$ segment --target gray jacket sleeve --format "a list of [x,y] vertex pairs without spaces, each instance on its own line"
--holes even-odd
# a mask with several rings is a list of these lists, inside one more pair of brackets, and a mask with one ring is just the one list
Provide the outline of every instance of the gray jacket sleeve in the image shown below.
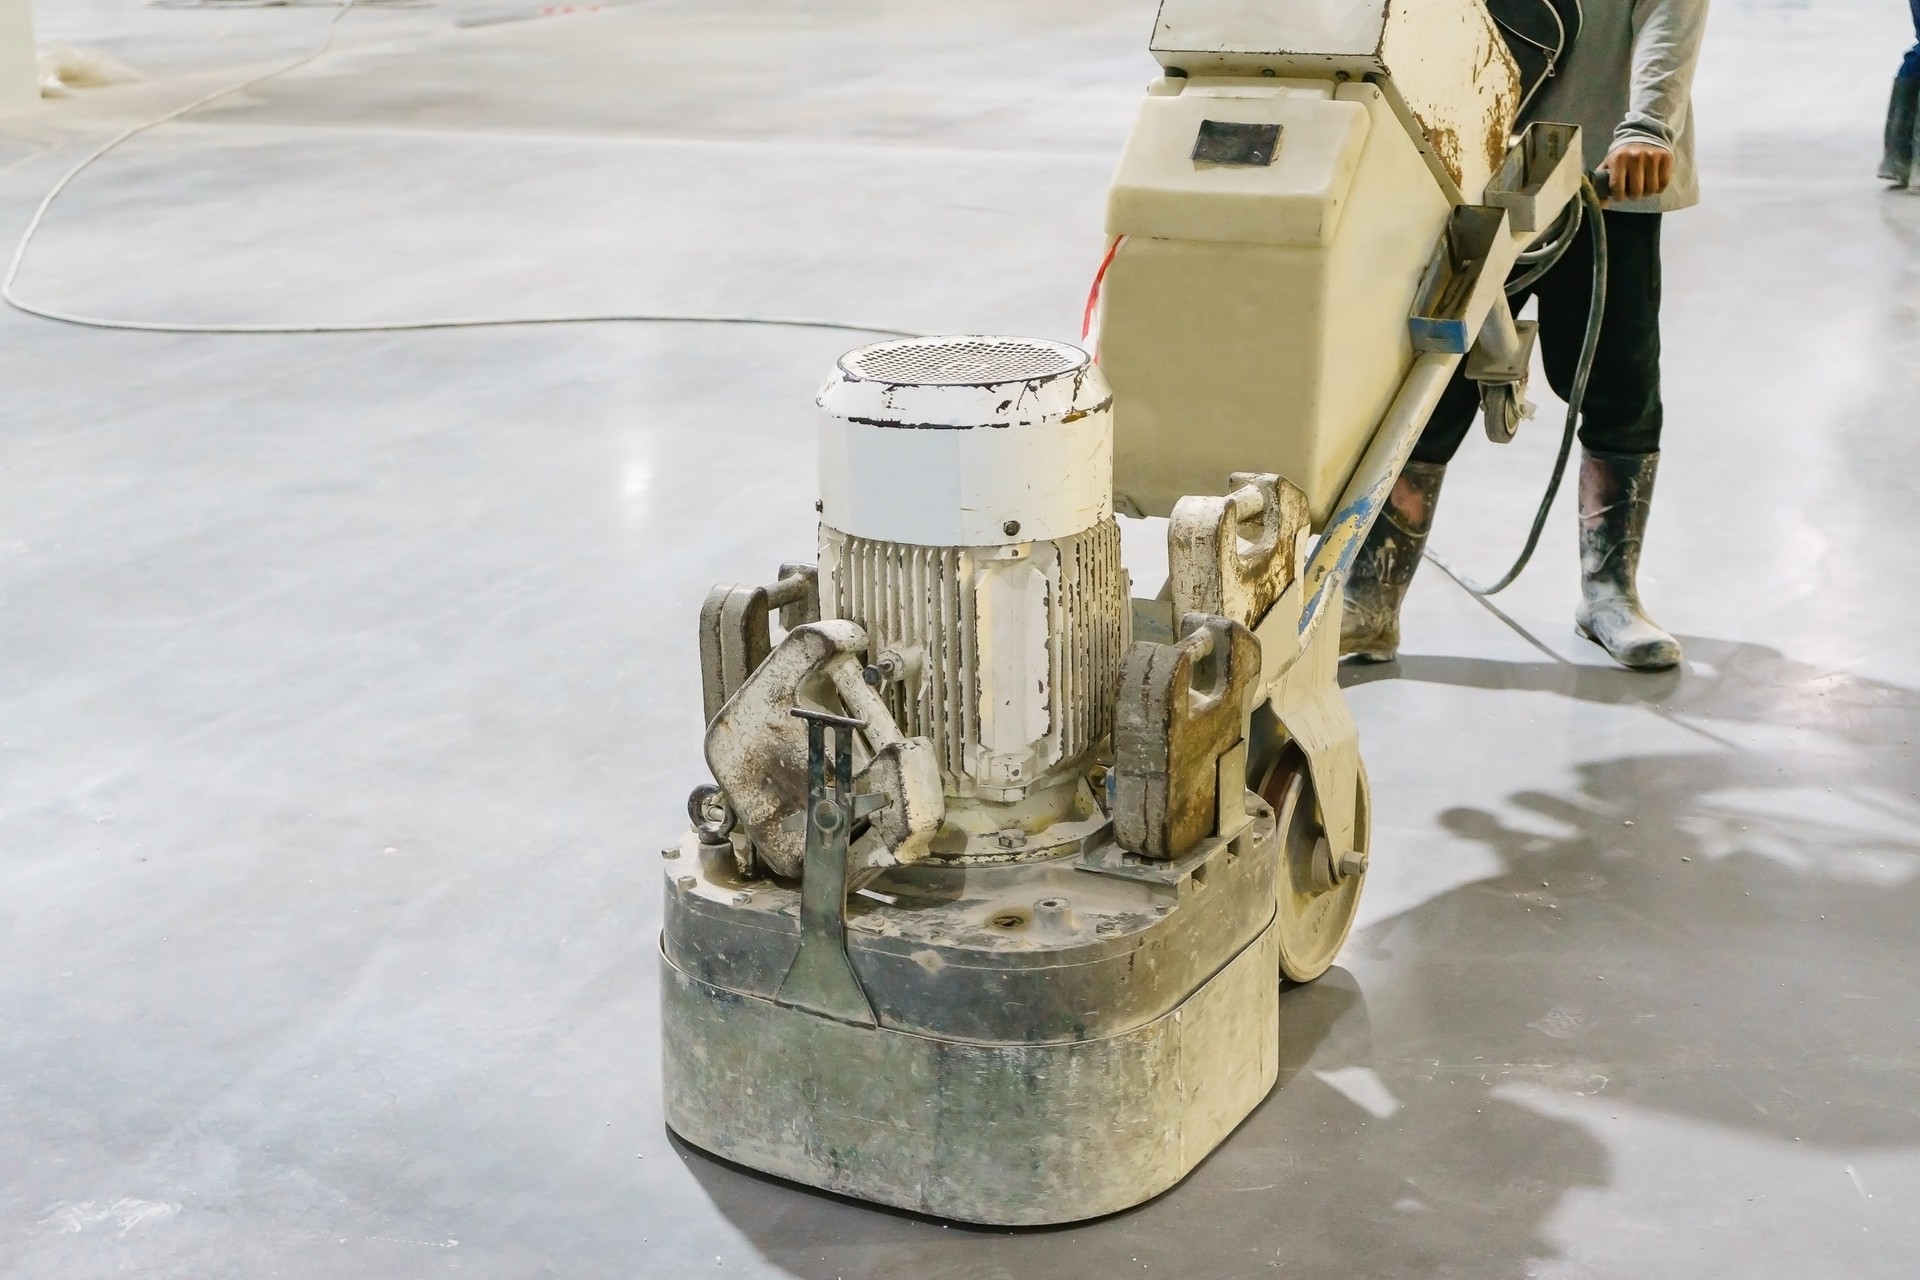
[[1634,0],[1632,11],[1633,40],[1630,93],[1627,113],[1615,132],[1614,144],[1633,141],[1653,142],[1671,149],[1687,123],[1690,92],[1707,20],[1708,0]]

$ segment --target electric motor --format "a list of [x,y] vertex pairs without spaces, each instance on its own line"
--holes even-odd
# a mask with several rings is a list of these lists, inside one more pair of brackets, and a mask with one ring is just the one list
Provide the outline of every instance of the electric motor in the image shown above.
[[869,636],[868,681],[879,686],[903,733],[933,742],[950,805],[947,839],[934,842],[936,855],[999,857],[1039,851],[1048,825],[1092,816],[1079,766],[1112,730],[1114,692],[1129,640],[1129,589],[1111,506],[1111,392],[1085,352],[1065,344],[1022,337],[942,337],[883,342],[848,353],[820,394],[820,599],[822,616],[856,621]]

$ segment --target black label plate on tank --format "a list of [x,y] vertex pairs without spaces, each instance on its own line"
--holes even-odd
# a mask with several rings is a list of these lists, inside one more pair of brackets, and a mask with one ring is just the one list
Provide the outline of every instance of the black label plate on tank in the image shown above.
[[1282,126],[1276,123],[1252,123],[1217,121],[1208,119],[1201,122],[1191,157],[1194,162],[1230,165],[1268,166],[1272,164],[1277,154]]

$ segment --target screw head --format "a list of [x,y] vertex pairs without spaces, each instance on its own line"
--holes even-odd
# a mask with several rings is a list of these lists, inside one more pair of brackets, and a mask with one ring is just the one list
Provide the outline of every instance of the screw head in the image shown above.
[[814,510],[817,512],[823,512],[824,508],[824,501],[821,499],[816,499],[814,506]]
[[1004,534],[1011,537],[1019,534],[1021,527],[1020,521],[1015,520],[1008,520],[1003,525],[1003,530]]

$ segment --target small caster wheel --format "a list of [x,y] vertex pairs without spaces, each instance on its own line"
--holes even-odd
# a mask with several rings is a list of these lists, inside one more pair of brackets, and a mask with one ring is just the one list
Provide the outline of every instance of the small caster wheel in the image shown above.
[[1522,422],[1532,417],[1536,407],[1525,399],[1525,385],[1505,384],[1490,384],[1482,388],[1482,414],[1485,433],[1492,442],[1498,444],[1510,443],[1516,436]]

